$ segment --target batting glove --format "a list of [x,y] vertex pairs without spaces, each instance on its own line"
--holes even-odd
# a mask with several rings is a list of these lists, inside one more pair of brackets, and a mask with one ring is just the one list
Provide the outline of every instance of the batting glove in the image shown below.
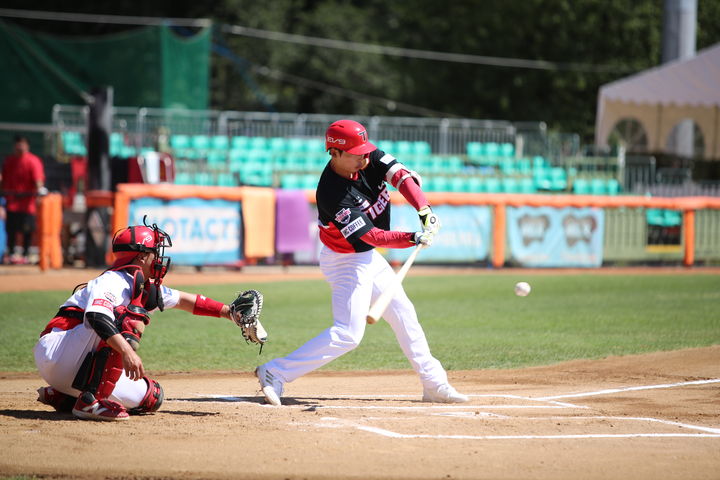
[[438,216],[433,212],[429,206],[425,206],[420,210],[418,212],[419,217],[423,230],[435,234],[439,231],[441,224]]
[[432,245],[434,237],[434,233],[430,231],[424,230],[423,231],[415,232],[414,235],[413,240],[416,245],[421,245],[428,246]]

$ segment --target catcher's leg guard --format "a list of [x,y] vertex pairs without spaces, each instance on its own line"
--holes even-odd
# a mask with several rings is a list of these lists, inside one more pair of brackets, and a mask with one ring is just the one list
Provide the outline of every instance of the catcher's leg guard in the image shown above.
[[133,415],[149,413],[157,411],[163,403],[164,397],[164,392],[161,385],[156,381],[146,376],[142,378],[147,382],[148,388],[147,392],[138,406],[127,411]]
[[37,390],[38,396],[37,401],[46,405],[52,406],[57,412],[65,413],[69,413],[71,412],[76,401],[76,397],[57,391],[51,385],[46,387],[42,387]]
[[75,416],[85,419],[100,420],[126,420],[129,416],[123,405],[108,399],[122,373],[122,358],[120,353],[101,342],[100,347],[96,352],[88,354],[72,386],[83,392],[77,400],[72,411]]

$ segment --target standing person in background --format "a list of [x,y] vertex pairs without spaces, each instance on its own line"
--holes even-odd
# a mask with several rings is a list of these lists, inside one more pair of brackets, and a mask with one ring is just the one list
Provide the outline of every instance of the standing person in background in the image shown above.
[[[422,244],[429,247],[440,226],[439,219],[433,212],[420,187],[420,176],[406,167],[391,155],[379,150],[369,141],[365,127],[353,120],[339,120],[326,130],[326,147],[331,157],[320,178],[316,192],[321,240],[324,245],[319,260],[321,270],[331,286],[333,325],[289,355],[275,359],[258,367],[256,373],[266,400],[276,406],[280,405],[285,383],[290,382],[324,365],[358,346],[364,334],[367,314],[371,304],[394,279],[395,273],[386,260],[374,248],[407,248]],[[423,401],[449,403],[467,402],[469,397],[457,392],[448,382],[447,374],[439,361],[432,356],[414,307],[401,286],[383,316],[392,328],[403,352],[420,378],[423,389]],[[417,232],[390,231],[390,197],[385,182],[392,184],[418,212],[422,229]]]
[[[0,179],[0,189],[5,193],[7,218],[6,220],[7,246],[6,258],[10,263],[25,264],[29,263],[28,255],[32,236],[36,228],[37,204],[37,197],[46,194],[44,168],[41,160],[35,155],[30,152],[28,138],[21,136],[16,136],[14,140],[14,152],[5,158]],[[18,234],[22,236],[22,256],[15,256],[14,251]]]

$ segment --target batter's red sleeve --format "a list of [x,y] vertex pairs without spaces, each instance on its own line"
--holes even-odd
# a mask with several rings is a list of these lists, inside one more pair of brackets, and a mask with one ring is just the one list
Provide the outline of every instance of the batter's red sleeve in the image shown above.
[[[409,178],[401,183],[398,188],[398,190],[409,203],[417,210],[420,210],[422,207],[430,205],[418,184],[411,178]],[[395,174],[401,177],[410,173],[407,171],[402,169]]]
[[378,228],[374,228],[359,238],[366,243],[375,247],[396,248],[407,248],[414,245],[413,233],[409,232],[391,231],[383,230]]

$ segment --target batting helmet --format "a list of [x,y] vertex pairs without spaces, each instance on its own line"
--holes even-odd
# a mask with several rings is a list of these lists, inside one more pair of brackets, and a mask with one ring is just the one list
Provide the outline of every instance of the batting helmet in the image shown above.
[[363,125],[355,121],[346,119],[337,121],[330,125],[326,132],[326,149],[335,148],[356,155],[362,155],[367,154],[377,149],[377,147],[369,141],[366,129]]

